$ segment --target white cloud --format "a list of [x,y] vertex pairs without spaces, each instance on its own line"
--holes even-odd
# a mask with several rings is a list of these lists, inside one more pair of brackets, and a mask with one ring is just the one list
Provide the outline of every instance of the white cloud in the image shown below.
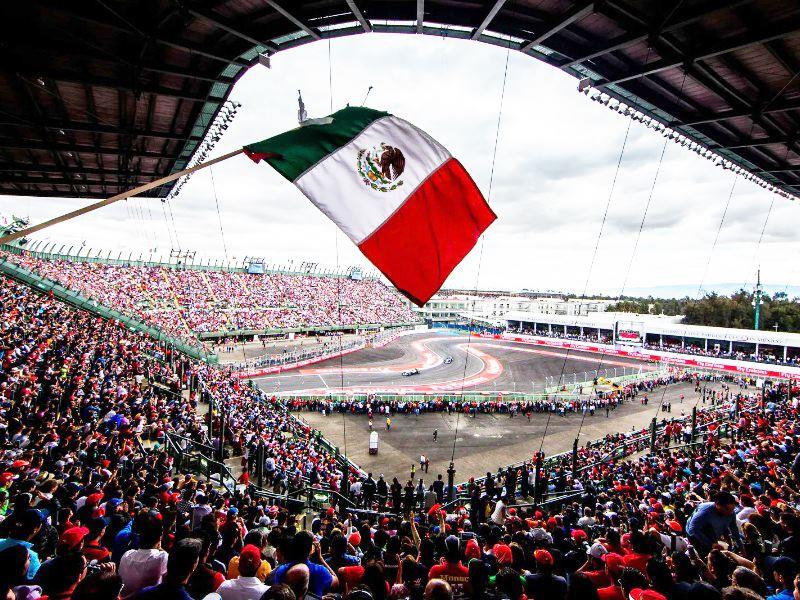
[[[455,271],[447,285],[499,289],[583,289],[629,121],[579,94],[573,77],[513,51],[510,57],[491,201],[500,218],[485,237],[478,278],[479,247]],[[776,284],[797,283],[795,244],[800,236],[798,206],[777,197],[759,249],[757,244],[771,199],[766,191],[742,180],[738,182],[715,250],[710,249],[735,176],[671,142],[667,147],[637,251],[632,261],[627,288],[700,282],[710,257],[706,287],[715,282],[752,282],[759,263],[763,280]],[[484,192],[488,191],[506,50],[478,43],[432,37],[370,34],[331,41],[334,109],[361,102],[370,84],[369,105],[403,116],[429,132],[463,162]],[[329,266],[336,262],[337,229],[291,185],[268,167],[238,157],[212,168],[229,256],[264,255],[272,263],[309,259]],[[215,152],[221,153],[296,126],[296,91],[301,88],[310,117],[329,113],[328,43],[324,41],[273,56],[271,70],[255,67],[239,81],[232,97],[244,105]],[[619,294],[663,147],[663,138],[638,123],[632,124],[587,289]],[[85,242],[89,246],[137,255],[156,245],[163,254],[178,243],[171,237],[160,201],[142,199],[109,207],[43,232],[40,237],[71,244]],[[223,253],[210,171],[196,173],[171,206],[181,246],[222,259]],[[0,197],[0,213],[27,214],[36,223],[87,203],[76,199]],[[339,264],[367,264],[355,247],[338,233]]]

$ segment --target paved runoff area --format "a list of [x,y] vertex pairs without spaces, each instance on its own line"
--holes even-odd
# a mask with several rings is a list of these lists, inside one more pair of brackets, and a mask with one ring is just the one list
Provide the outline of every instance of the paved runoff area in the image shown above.
[[[655,417],[688,415],[699,399],[691,384],[677,384],[651,392],[648,405],[642,405],[639,398],[612,410],[609,417],[601,410],[593,416],[533,414],[530,423],[524,415],[480,414],[475,418],[443,412],[393,416],[391,430],[386,431],[384,419],[376,415],[373,426],[379,435],[379,451],[377,455],[368,454],[369,428],[367,415],[296,413],[320,431],[365,470],[406,481],[410,474],[411,464],[416,464],[419,475],[419,454],[425,454],[430,460],[429,480],[439,473],[445,474],[455,447],[456,480],[461,481],[531,457],[542,444],[546,455],[570,450],[580,428],[580,444],[612,433],[644,427]],[[641,366],[644,370],[656,370],[658,365],[596,354],[537,347],[501,340],[473,339],[450,333],[428,331],[402,337],[383,348],[361,350],[341,358],[322,362],[305,369],[257,380],[261,387],[271,393],[321,393],[342,389],[363,392],[389,390],[411,393],[418,391],[442,392],[456,390],[478,391],[530,392],[543,389],[545,378],[559,376],[562,370],[568,380],[594,370]],[[672,404],[672,413],[658,412],[662,400]],[[401,372],[412,368],[420,369],[419,375],[401,376]],[[433,441],[434,429],[438,429],[438,441]]]

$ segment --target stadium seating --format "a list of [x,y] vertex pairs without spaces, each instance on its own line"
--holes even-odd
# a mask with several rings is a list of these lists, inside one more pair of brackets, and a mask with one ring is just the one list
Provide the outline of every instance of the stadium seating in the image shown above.
[[3,257],[25,268],[74,290],[109,307],[122,311],[160,329],[169,335],[197,343],[197,334],[242,330],[256,330],[343,325],[378,324],[387,325],[417,321],[406,301],[379,281],[305,275],[271,274],[262,275],[225,271],[178,270],[164,267],[120,266],[98,263],[38,259],[28,254],[18,255],[3,253]]
[[[660,431],[657,451],[649,454],[647,431],[613,434],[579,449],[575,473],[569,453],[545,461],[538,481],[532,460],[465,483],[455,503],[446,503],[444,483],[423,486],[345,471],[302,422],[293,418],[283,404],[212,368],[171,353],[141,334],[77,310],[6,279],[0,282],[0,590],[5,598],[91,600],[177,598],[201,600],[214,591],[221,598],[301,600],[338,592],[345,600],[457,599],[562,600],[792,600],[800,556],[800,423],[797,397],[789,400],[786,386],[776,386],[765,396],[731,384],[698,416],[699,444],[672,422]],[[224,431],[222,453],[230,452],[247,466],[235,491],[177,471],[167,447],[171,435],[207,444],[207,421],[215,432]],[[308,483],[334,495],[302,527],[285,492],[295,497]],[[263,439],[265,480],[270,489],[285,494],[280,506],[248,484]],[[202,396],[214,397],[214,412],[209,420],[195,410]],[[354,510],[334,493],[346,485],[361,508]],[[194,282],[187,278],[183,302],[190,302]],[[530,503],[545,494],[561,500]]]

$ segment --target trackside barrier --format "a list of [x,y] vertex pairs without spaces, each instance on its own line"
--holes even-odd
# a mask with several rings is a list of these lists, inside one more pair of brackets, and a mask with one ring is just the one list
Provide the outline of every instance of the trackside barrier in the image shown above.
[[80,309],[94,314],[106,320],[115,320],[135,331],[144,333],[156,341],[164,344],[188,356],[207,363],[217,363],[217,355],[209,354],[176,338],[168,336],[158,329],[147,325],[132,317],[87,298],[51,280],[34,273],[0,257],[0,273],[41,293],[50,293],[61,301]]
[[225,364],[224,368],[232,369],[232,376],[242,379],[256,378],[266,375],[288,371],[333,358],[346,355],[367,347],[380,348],[403,335],[416,332],[404,326],[400,328],[393,328],[387,331],[385,335],[379,334],[367,339],[350,342],[339,351],[338,349],[330,350],[316,354],[312,353],[295,354],[277,359],[271,358],[256,359],[242,363],[235,363]]
[[625,357],[637,360],[669,364],[676,367],[692,369],[709,369],[730,374],[734,373],[746,376],[765,377],[776,379],[800,379],[800,367],[766,364],[762,367],[756,362],[682,354],[668,351],[629,347],[619,347],[609,344],[595,343],[507,332],[502,334],[494,334],[486,335],[475,333],[474,336],[546,347],[551,347]]

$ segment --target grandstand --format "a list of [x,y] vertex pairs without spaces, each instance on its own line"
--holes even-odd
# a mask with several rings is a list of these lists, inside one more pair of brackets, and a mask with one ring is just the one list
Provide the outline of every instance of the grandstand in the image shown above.
[[[465,364],[427,348],[424,361],[410,370],[392,338],[417,320],[404,299],[375,279],[352,273],[284,272],[270,268],[224,267],[50,255],[4,247],[0,266],[0,599],[27,600],[800,600],[800,406],[798,337],[769,332],[723,331],[620,315],[511,314],[500,332],[493,317],[452,336]],[[269,65],[273,54],[307,43],[372,31],[474,39],[539,59],[579,78],[581,92],[781,196],[797,197],[800,179],[797,131],[800,12],[795,3],[772,0],[440,1],[322,0],[311,2],[221,0],[57,2],[4,2],[4,63],[0,65],[3,144],[0,193],[37,196],[107,198],[140,182],[155,182],[203,159],[229,91],[250,65]],[[207,347],[218,337],[388,329],[345,345],[319,370],[302,371],[305,354],[251,365],[295,383],[274,394],[213,363]],[[555,370],[554,385],[528,398],[464,390],[473,374],[501,369],[481,347],[511,345],[520,357],[508,361],[509,382],[547,361]],[[355,393],[344,384],[348,366],[369,383],[379,369],[405,379],[434,377],[440,361],[460,377],[424,395]],[[388,433],[370,465],[352,462],[353,444],[366,447],[383,426]],[[601,377],[602,362],[636,366],[637,373],[624,382]],[[470,302],[444,299],[428,317],[448,319]],[[569,361],[585,364],[586,378],[564,385]],[[155,198],[174,197],[182,184],[170,181],[152,189]],[[295,392],[305,377],[324,385],[312,398]],[[392,444],[400,440],[413,455],[411,462]],[[338,431],[335,440],[308,422]]]
[[96,258],[91,261],[74,259],[70,256],[40,254],[12,248],[13,252],[4,252],[1,257],[6,261],[75,291],[93,301],[131,316],[173,337],[196,345],[213,338],[301,332],[350,331],[407,325],[417,321],[406,300],[374,278],[354,278],[343,275],[269,272],[265,273],[249,273],[247,268],[194,268],[190,265],[140,263],[134,265]]

